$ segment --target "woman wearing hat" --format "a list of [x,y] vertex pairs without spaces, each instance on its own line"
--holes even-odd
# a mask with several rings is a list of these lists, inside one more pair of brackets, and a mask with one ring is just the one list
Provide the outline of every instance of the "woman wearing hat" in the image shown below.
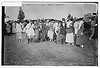
[[31,43],[34,36],[35,36],[34,25],[31,20],[29,22],[24,29],[26,30],[26,33],[28,37],[28,40],[27,45],[31,40]]
[[66,43],[74,45],[74,28],[72,24],[73,24],[73,22],[70,18],[67,22],[66,27],[66,40],[65,41]]
[[78,19],[78,26],[79,24],[78,29],[76,36],[76,41],[75,45],[78,46],[82,47],[83,49],[84,45],[83,35],[84,25],[84,21],[80,19],[79,21]]
[[53,33],[54,35],[53,26],[53,21],[50,21],[49,24],[48,36],[51,42],[52,40],[53,42]]
[[17,22],[16,25],[16,38],[20,41],[22,42],[22,28],[23,28],[21,23],[19,22]]
[[38,21],[34,21],[35,31],[35,35],[36,33],[35,38],[35,42],[38,42],[39,40],[39,22]]
[[64,18],[63,17],[62,22],[60,26],[60,41],[63,45],[65,41],[66,31],[66,23]]

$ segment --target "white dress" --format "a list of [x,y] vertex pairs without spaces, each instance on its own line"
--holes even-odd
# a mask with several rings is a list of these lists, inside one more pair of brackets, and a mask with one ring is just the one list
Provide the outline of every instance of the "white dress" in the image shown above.
[[34,24],[29,24],[31,23],[27,24],[25,28],[23,29],[25,30],[28,37],[30,38],[35,36],[35,32],[33,28],[34,28]]
[[21,31],[22,33],[22,28],[21,24],[16,23],[16,38],[18,39],[22,39],[22,34]]
[[65,42],[72,43],[74,43],[74,37],[73,30],[74,29],[70,28],[72,21],[68,21],[70,22],[67,22],[67,27],[69,28],[66,34],[66,38]]
[[58,23],[55,23],[53,27],[55,30],[56,36],[57,34],[57,32],[59,28]]
[[22,30],[21,27],[22,29],[21,24],[16,23],[16,32],[22,32]]
[[66,41],[64,42],[73,43],[74,43],[74,34],[72,33],[68,34],[67,32],[66,37]]
[[53,33],[54,35],[53,28],[53,23],[51,23],[49,24],[50,30],[48,30],[48,37],[51,39],[53,39]]

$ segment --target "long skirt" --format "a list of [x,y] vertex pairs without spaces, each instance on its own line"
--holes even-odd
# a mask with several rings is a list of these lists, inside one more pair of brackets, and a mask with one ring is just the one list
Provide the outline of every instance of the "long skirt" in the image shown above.
[[53,35],[53,40],[56,40],[57,35],[56,35],[55,31]]
[[54,32],[50,30],[48,32],[48,37],[51,39],[53,39],[53,36]]
[[81,36],[77,36],[76,39],[76,43],[77,45],[81,45],[85,43],[84,42],[83,35]]
[[60,42],[60,34],[58,32],[57,35],[56,41],[59,42]]
[[42,30],[41,35],[41,41],[47,40],[46,39],[46,30]]
[[78,29],[75,28],[75,34],[77,34],[78,30]]
[[72,33],[67,33],[66,36],[66,41],[64,42],[73,43],[74,43],[74,34]]
[[22,33],[21,32],[17,32],[16,35],[16,39],[22,39]]
[[31,38],[32,38],[36,35],[34,30],[32,28],[26,31],[28,37]]
[[12,33],[16,33],[16,28],[12,28]]
[[48,30],[48,35],[46,36],[50,37],[50,30]]
[[35,32],[36,36],[35,34],[35,39],[38,40],[39,38],[39,30],[36,29]]

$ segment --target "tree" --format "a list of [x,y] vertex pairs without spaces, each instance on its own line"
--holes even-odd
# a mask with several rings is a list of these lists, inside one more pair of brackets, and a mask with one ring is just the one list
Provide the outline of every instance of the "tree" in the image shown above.
[[21,22],[24,20],[25,16],[25,15],[21,7],[20,7],[18,16],[18,20]]

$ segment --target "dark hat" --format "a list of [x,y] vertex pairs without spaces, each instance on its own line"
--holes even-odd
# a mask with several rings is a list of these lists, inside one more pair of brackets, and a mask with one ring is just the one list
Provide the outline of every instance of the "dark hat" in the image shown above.
[[65,18],[62,18],[62,21],[65,21]]

